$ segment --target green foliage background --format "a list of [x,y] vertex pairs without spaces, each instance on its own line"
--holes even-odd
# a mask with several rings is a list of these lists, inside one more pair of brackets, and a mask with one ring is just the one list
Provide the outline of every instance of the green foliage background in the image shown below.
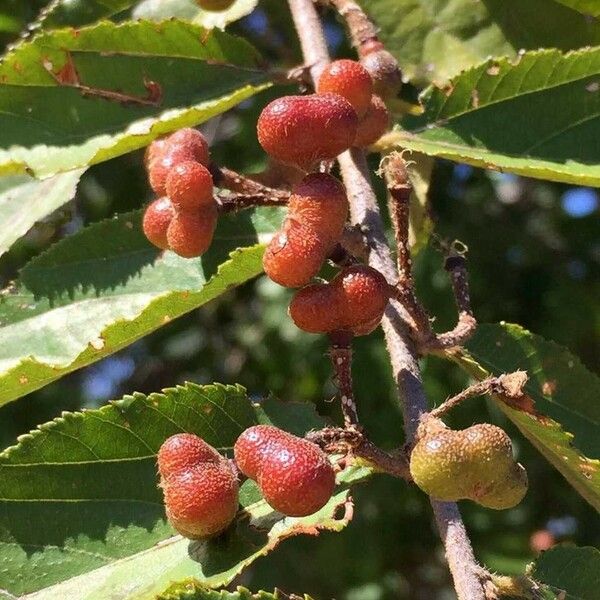
[[[591,371],[599,372],[600,279],[599,209],[579,219],[567,213],[561,203],[569,185],[496,174],[439,160],[434,168],[430,196],[439,235],[459,239],[468,244],[473,305],[480,322],[511,321],[571,349]],[[260,277],[158,330],[119,353],[33,393],[20,402],[0,407],[0,446],[13,445],[17,436],[67,410],[95,407],[133,391],[148,393],[186,381],[243,385],[258,399],[271,392],[282,399],[314,402],[322,415],[338,419],[337,407],[327,401],[334,394],[324,339],[299,332],[285,314],[290,293]],[[355,488],[356,517],[342,533],[290,539],[270,556],[255,563],[235,582],[251,589],[272,589],[274,582],[283,590],[345,600],[441,599],[453,597],[427,500],[419,491],[391,478],[378,476]],[[600,522],[594,509],[583,501],[517,431],[491,401],[473,400],[452,414],[452,425],[465,427],[476,421],[492,421],[507,429],[530,476],[530,491],[520,507],[507,512],[491,512],[466,502],[461,506],[479,558],[489,567],[507,574],[520,573],[536,554],[529,541],[534,532],[549,527],[563,530],[562,539],[586,546],[600,544]],[[74,200],[37,225],[0,260],[0,288],[13,280],[27,261],[64,235],[116,214],[139,209],[151,198],[143,174],[140,150],[88,168]],[[355,376],[361,419],[376,442],[389,449],[401,443],[401,416],[394,395],[381,332],[356,342]],[[245,171],[261,170],[264,156],[257,145],[254,126],[260,109],[278,91],[267,90],[205,125],[216,162]],[[284,2],[269,0],[260,4],[271,16],[266,28],[254,18],[235,23],[231,29],[249,38],[266,57],[289,66],[300,61]],[[418,288],[440,331],[453,324],[455,314],[449,284],[438,254],[431,245],[420,253],[416,266]],[[430,357],[422,362],[429,400],[436,405],[466,384],[466,375],[452,364]],[[350,54],[337,21],[327,19],[328,39],[338,55]],[[20,26],[8,24],[0,33],[3,44],[12,41]],[[26,23],[36,12],[32,1],[30,14],[22,7],[12,15]],[[498,3],[488,2],[489,10],[500,10]],[[571,48],[568,36],[559,47]],[[409,57],[420,53],[411,46]]]

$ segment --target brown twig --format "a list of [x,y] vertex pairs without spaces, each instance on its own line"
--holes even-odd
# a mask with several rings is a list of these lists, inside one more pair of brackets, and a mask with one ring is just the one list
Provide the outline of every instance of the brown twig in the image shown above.
[[334,378],[339,392],[341,407],[344,419],[344,424],[347,429],[358,425],[358,416],[356,402],[354,396],[352,378],[352,334],[349,335],[344,332],[335,332],[330,335],[331,343],[329,353],[334,372]]
[[350,34],[352,45],[358,49],[359,53],[361,49],[369,43],[378,42],[378,30],[357,3],[352,0],[324,0],[324,4],[331,4],[346,21]]
[[290,194],[288,191],[276,188],[268,187],[249,177],[227,168],[218,166],[213,163],[209,166],[213,179],[215,185],[235,193],[247,196],[259,196],[271,198],[274,202],[285,203],[289,198]]
[[481,381],[470,386],[453,397],[449,398],[429,413],[425,418],[439,418],[453,408],[467,399],[486,394],[495,394],[506,397],[510,400],[517,400],[523,396],[523,388],[528,378],[526,373],[522,371],[517,371],[509,374],[504,374],[497,377],[489,377]]
[[286,206],[286,201],[279,198],[257,194],[223,194],[219,193],[217,197],[220,211],[224,213],[235,212],[242,210],[259,206]]
[[355,427],[347,428],[328,428],[307,433],[306,438],[322,447],[327,453],[346,454],[364,460],[378,470],[407,481],[411,481],[407,458],[405,453],[391,454],[381,449],[366,438],[364,434]]
[[[368,237],[370,250],[369,264],[381,272],[391,284],[396,284],[398,277],[385,236],[377,202],[371,183],[364,152],[358,149],[352,149],[339,156],[339,164],[350,202],[352,221],[360,225]],[[390,356],[393,373],[403,405],[406,434],[409,441],[413,440],[421,415],[427,411],[427,404],[420,373],[417,352],[410,337],[406,319],[406,311],[394,300],[388,304],[382,323]],[[431,502],[441,536],[459,600],[485,600],[485,593],[480,577],[480,568],[475,559],[472,548],[456,503],[444,503],[432,500]],[[295,26],[299,35],[306,64],[312,64],[311,75],[315,78],[329,61],[329,57],[322,28],[312,0],[288,0]]]
[[445,244],[446,257],[444,266],[449,274],[458,311],[458,320],[456,326],[451,330],[437,335],[433,338],[424,341],[420,350],[427,352],[445,350],[463,345],[475,332],[477,325],[471,306],[469,288],[465,246],[456,241],[451,244]]

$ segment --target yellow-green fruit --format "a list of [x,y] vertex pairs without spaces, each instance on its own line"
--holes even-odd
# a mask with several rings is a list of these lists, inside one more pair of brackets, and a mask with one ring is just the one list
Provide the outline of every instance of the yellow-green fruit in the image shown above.
[[415,483],[429,495],[439,500],[450,501],[469,499],[489,508],[498,509],[511,508],[520,502],[527,490],[527,477],[525,469],[513,459],[511,440],[501,428],[488,424],[479,424],[460,431],[451,430],[437,420],[426,429],[412,451],[410,463],[410,470]]

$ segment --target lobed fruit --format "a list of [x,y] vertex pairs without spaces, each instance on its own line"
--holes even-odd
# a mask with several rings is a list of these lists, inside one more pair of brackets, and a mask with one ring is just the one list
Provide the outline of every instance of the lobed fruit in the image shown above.
[[383,100],[378,95],[373,95],[371,101],[370,106],[363,119],[359,122],[353,146],[360,147],[366,147],[371,145],[377,141],[388,129],[390,124],[390,119],[389,112]]
[[263,257],[263,264],[266,274],[274,281],[286,287],[298,287],[305,284],[317,274],[326,258],[341,236],[348,213],[348,203],[344,187],[335,177],[322,173],[313,173],[308,175],[293,189],[288,206],[288,215],[281,230],[270,242]]
[[196,212],[184,212],[176,213],[167,230],[167,240],[169,248],[181,257],[191,258],[200,256],[206,252],[211,244],[216,226],[218,214],[216,204],[213,203]]
[[210,171],[203,165],[195,161],[187,161],[174,166],[167,175],[165,184],[167,195],[177,211],[192,211],[208,205],[214,203],[213,192],[213,180]]
[[166,179],[171,169],[180,164],[187,161],[195,161],[205,166],[209,165],[209,151],[207,141],[199,131],[191,128],[184,128],[163,139],[157,140],[150,145],[146,152],[145,162],[148,172],[150,185],[157,194],[162,195],[166,194]]
[[348,331],[356,335],[365,335],[372,332],[379,324],[389,300],[389,286],[384,276],[376,270],[365,265],[354,265],[342,269],[330,283],[314,284],[305,287],[296,293],[289,306],[289,313],[293,321],[300,329],[312,333],[330,333],[334,331]]
[[237,466],[248,476],[256,480],[266,501],[276,510],[288,516],[302,517],[312,514],[324,506],[332,496],[335,485],[335,474],[327,456],[317,445],[271,426],[260,425],[251,428],[242,434],[236,443],[234,449]]
[[358,121],[356,112],[348,101],[339,95],[330,93],[302,96],[284,96],[273,101],[264,108],[257,122],[257,133],[260,144],[269,155],[282,162],[308,170],[318,161],[331,160],[351,146],[355,138]]
[[161,478],[170,478],[171,476],[178,475],[194,466],[200,463],[220,463],[223,459],[219,452],[197,435],[186,433],[172,435],[160,447],[157,458],[158,467]]
[[153,201],[146,209],[144,213],[142,225],[145,236],[154,245],[164,250],[168,249],[167,230],[174,217],[175,212],[171,202],[166,196]]
[[437,421],[434,426],[427,428],[413,449],[410,462],[410,470],[415,483],[425,492],[435,498],[445,501],[456,501],[462,499],[469,499],[488,508],[499,509],[511,508],[521,501],[527,490],[527,474],[523,467],[513,459],[511,440],[503,430],[490,424],[478,424],[461,431],[453,431]]
[[317,81],[316,88],[317,94],[332,93],[339,94],[351,104],[360,119],[365,114],[369,107],[373,90],[373,82],[369,73],[359,62],[347,59],[332,61],[324,70]]
[[196,435],[185,433],[172,436],[163,443],[158,453],[158,467],[161,480],[167,517],[174,528],[185,537],[199,539],[213,536],[221,532],[231,523],[237,511],[238,503],[238,487],[237,476],[228,460],[219,454],[217,450]]
[[361,63],[372,79],[374,92],[378,95],[384,98],[389,98],[396,97],[400,91],[402,84],[402,76],[396,60],[392,54],[386,50],[379,43],[379,46],[373,46],[373,50],[365,54],[361,59]]
[[174,528],[183,536],[193,539],[200,539],[214,536],[225,530],[235,517],[238,507],[238,485],[236,476],[229,464],[224,460],[219,463],[203,463],[171,476],[163,485],[164,499],[167,517]]

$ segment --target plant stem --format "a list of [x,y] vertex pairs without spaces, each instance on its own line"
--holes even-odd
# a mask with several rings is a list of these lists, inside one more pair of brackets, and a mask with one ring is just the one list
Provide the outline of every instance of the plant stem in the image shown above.
[[[339,163],[350,201],[352,220],[362,226],[369,241],[370,250],[369,263],[385,275],[390,284],[396,284],[398,277],[385,236],[377,202],[372,186],[364,152],[357,149],[352,149],[339,156]],[[412,441],[421,415],[427,411],[427,402],[423,387],[415,349],[411,341],[398,303],[390,301],[382,322],[394,376],[403,404],[406,433],[408,441]],[[485,593],[480,576],[481,570],[475,559],[469,539],[456,504],[431,501],[432,506],[441,536],[445,546],[447,558],[459,600],[485,600]],[[322,28],[312,0],[289,0],[290,9],[300,39],[305,60],[311,67],[311,75],[315,78],[329,61],[329,57]]]

